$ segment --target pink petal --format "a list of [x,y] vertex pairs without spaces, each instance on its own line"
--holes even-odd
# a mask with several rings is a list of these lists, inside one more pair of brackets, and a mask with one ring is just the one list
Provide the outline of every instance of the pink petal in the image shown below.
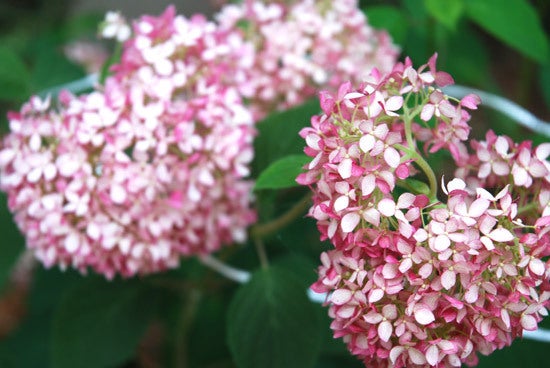
[[461,100],[460,104],[463,106],[473,110],[477,109],[477,105],[481,104],[481,100],[478,95],[473,94],[469,94],[464,97]]
[[415,319],[419,324],[423,325],[427,325],[435,321],[435,317],[433,313],[427,307],[423,306],[415,308],[414,315]]
[[390,338],[393,331],[393,328],[391,323],[387,321],[382,321],[378,326],[378,334],[379,336],[382,341],[387,342]]
[[521,318],[521,325],[524,329],[529,331],[533,331],[537,329],[537,322],[535,318],[531,315],[524,314]]
[[397,310],[396,306],[392,304],[387,304],[389,305],[385,305],[382,309],[382,312],[385,317],[389,319],[396,319],[397,317]]
[[511,324],[510,323],[510,319],[509,314],[506,309],[501,309],[501,319],[507,328],[510,328]]
[[537,178],[545,176],[548,174],[548,170],[546,168],[543,163],[537,162],[532,163],[529,167],[529,171],[532,176]]
[[352,317],[355,313],[355,306],[350,305],[346,305],[341,307],[340,307],[337,312],[338,317],[346,319]]
[[543,143],[536,148],[535,153],[536,156],[539,160],[544,161],[550,154],[550,143]]
[[367,336],[366,336],[362,334],[362,335],[357,336],[356,340],[355,341],[356,346],[360,348],[361,349],[367,349],[369,345]]
[[407,193],[403,193],[398,199],[397,206],[399,208],[405,209],[403,208],[409,208],[414,202],[416,198],[414,194],[406,192]]
[[426,104],[423,108],[420,115],[421,119],[425,121],[429,121],[432,117],[435,111],[435,106],[432,104]]
[[359,214],[355,212],[352,212],[347,214],[342,218],[341,223],[341,228],[344,233],[347,233],[352,232],[359,223],[361,218]]
[[383,316],[379,313],[372,311],[368,313],[363,317],[363,318],[365,322],[372,324],[376,324],[380,323],[383,319]]
[[352,293],[349,289],[337,289],[332,293],[331,298],[332,303],[336,304],[337,305],[342,305],[348,303],[351,299],[353,294]]

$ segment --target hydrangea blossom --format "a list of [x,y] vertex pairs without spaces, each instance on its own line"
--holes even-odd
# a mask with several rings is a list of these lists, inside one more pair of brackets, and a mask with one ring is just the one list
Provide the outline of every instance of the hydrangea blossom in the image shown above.
[[225,6],[216,17],[223,28],[232,29],[241,26],[245,37],[255,45],[257,55],[247,82],[240,85],[241,92],[246,96],[257,118],[261,118],[271,111],[296,105],[315,95],[319,87],[335,89],[345,80],[361,81],[372,67],[377,67],[383,71],[389,71],[395,62],[398,52],[385,31],[376,31],[369,26],[363,13],[359,8],[356,0],[336,0],[263,1],[247,0],[239,4]]
[[233,242],[242,242],[246,236],[246,227],[256,219],[250,207],[251,183],[245,179],[252,156],[253,120],[236,90],[223,82],[223,75],[239,75],[239,64],[234,60],[242,60],[246,47],[229,33],[200,17],[189,19],[174,15],[174,8],[169,8],[159,17],[146,16],[133,24],[134,34],[124,45],[121,63],[115,66],[115,73],[95,92],[78,97],[62,92],[57,110],[49,99],[44,100],[34,97],[20,111],[9,115],[11,133],[5,138],[0,155],[1,187],[8,195],[10,209],[14,212],[17,224],[26,237],[27,245],[46,266],[74,267],[84,272],[88,267],[111,278],[116,274],[124,276],[154,272],[177,266],[180,256],[209,253]]
[[[436,56],[416,71],[409,61],[396,65],[390,73],[383,74],[376,70],[355,90],[350,83],[342,84],[337,94],[322,93],[320,97],[323,114],[311,118],[311,125],[300,132],[307,145],[305,152],[313,158],[297,182],[312,187],[314,194],[310,215],[316,219],[322,238],[330,240],[335,248],[322,254],[318,281],[311,286],[314,291],[326,293],[334,336],[343,338],[351,353],[359,357],[369,367],[459,367],[462,363],[476,365],[477,353],[488,354],[509,344],[525,330],[535,330],[550,303],[550,261],[543,260],[550,254],[547,209],[549,199],[547,145],[533,149],[529,143],[514,144],[510,139],[489,133],[487,142],[473,142],[475,153],[470,154],[465,144],[469,131],[467,109],[475,109],[480,100],[471,94],[458,101],[447,96],[438,88],[453,82],[449,75],[435,68]],[[441,183],[445,200],[438,200],[437,179],[418,147],[420,143],[425,154],[447,149],[458,164],[457,178]]]

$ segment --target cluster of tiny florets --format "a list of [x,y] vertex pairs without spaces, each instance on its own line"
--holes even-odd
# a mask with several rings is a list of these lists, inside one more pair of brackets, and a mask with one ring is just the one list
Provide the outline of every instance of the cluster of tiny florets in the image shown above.
[[9,115],[11,133],[5,138],[0,155],[1,189],[8,193],[10,207],[29,247],[46,266],[74,267],[84,272],[89,268],[110,278],[117,274],[129,276],[154,272],[177,266],[181,255],[203,254],[218,250],[222,245],[245,240],[247,227],[256,219],[251,207],[251,182],[246,180],[253,151],[254,122],[275,108],[292,106],[313,95],[319,85],[334,86],[374,65],[387,70],[395,62],[396,51],[385,32],[373,32],[354,1],[318,2],[303,0],[284,4],[247,1],[241,6],[227,5],[213,23],[200,14],[189,18],[177,15],[172,5],[160,16],[144,16],[129,26],[119,13],[109,12],[100,27],[100,36],[121,42],[121,60],[111,67],[111,73],[94,92],[77,97],[64,91],[57,102],[33,97],[20,111]]
[[249,173],[248,166],[253,156],[252,141],[255,134],[252,117],[235,88],[222,79],[224,75],[238,76],[241,62],[246,58],[246,46],[233,40],[232,34],[201,18],[188,19],[176,15],[172,7],[159,17],[144,17],[133,24],[134,34],[124,45],[121,62],[114,67],[114,72],[97,91],[78,97],[62,92],[56,107],[49,99],[32,98],[20,111],[9,115],[11,132],[5,139],[0,154],[1,188],[8,193],[10,209],[14,212],[17,224],[26,237],[27,245],[46,266],[74,267],[84,272],[88,267],[111,278],[117,273],[125,276],[154,272],[177,266],[182,255],[211,253],[225,244],[245,241],[247,227],[256,219],[250,205],[251,182],[244,179]]
[[[448,74],[436,70],[434,57],[416,71],[408,60],[385,75],[375,70],[356,90],[348,83],[341,86],[337,94],[322,93],[320,97],[323,114],[311,118],[311,126],[300,131],[307,144],[305,153],[314,158],[297,181],[312,187],[314,194],[310,215],[316,219],[322,238],[330,240],[335,248],[322,254],[318,281],[311,287],[318,292],[326,292],[334,336],[343,338],[351,353],[363,360],[368,367],[459,367],[462,363],[477,364],[477,353],[488,354],[509,344],[525,330],[534,330],[547,311],[550,295],[550,262],[544,260],[550,255],[548,206],[550,198],[548,187],[549,165],[547,160],[549,145],[532,148],[530,143],[515,144],[508,138],[488,134],[487,142],[472,142],[472,155],[464,144],[469,132],[467,109],[476,109],[479,99],[472,95],[454,101],[438,88],[453,82]],[[438,150],[447,150],[458,164],[457,178],[442,184],[443,194],[437,191],[438,182],[425,157]]]
[[247,98],[255,116],[260,118],[275,110],[291,107],[315,96],[319,88],[335,89],[343,82],[349,80],[356,82],[362,81],[372,67],[376,67],[385,72],[389,71],[396,62],[398,51],[385,31],[376,31],[368,25],[365,15],[359,8],[357,0],[330,0],[316,1],[312,0],[286,1],[256,1],[246,0],[241,3],[224,7],[217,17],[222,27],[230,29],[242,27],[245,38],[254,44],[257,56],[253,66],[249,71],[248,83],[241,85],[241,91]]

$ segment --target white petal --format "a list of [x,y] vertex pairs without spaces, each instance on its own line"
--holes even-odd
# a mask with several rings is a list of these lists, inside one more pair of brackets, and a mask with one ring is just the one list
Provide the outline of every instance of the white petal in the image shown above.
[[544,262],[537,258],[533,258],[529,263],[529,270],[535,274],[541,276],[543,275],[545,271],[545,267]]
[[386,100],[385,105],[386,110],[395,111],[399,109],[403,106],[403,97],[399,95],[397,96],[393,96]]
[[341,228],[344,233],[348,233],[354,230],[357,225],[358,225],[360,220],[360,215],[357,213],[354,212],[346,214],[342,219],[341,222]]
[[72,233],[70,234],[69,234],[65,240],[64,244],[66,251],[72,254],[79,248],[79,238],[78,234]]
[[27,180],[31,183],[37,183],[42,175],[42,170],[40,167],[36,167],[30,171],[27,175]]
[[390,357],[390,362],[391,360],[392,364],[396,364],[395,363],[399,357],[405,350],[406,349],[402,346],[396,346],[391,349],[389,357]]
[[334,209],[337,213],[338,212],[348,207],[349,203],[349,198],[346,196],[339,196],[334,203]]
[[351,177],[352,169],[352,160],[348,158],[344,158],[338,166],[338,171],[340,175],[343,179],[347,179]]
[[439,235],[435,238],[433,247],[436,251],[440,252],[444,251],[450,247],[451,243],[449,238],[445,235]]
[[421,365],[426,363],[426,359],[424,355],[418,350],[412,347],[408,349],[410,359],[414,364]]
[[368,153],[374,146],[376,140],[373,135],[369,134],[362,136],[359,142],[359,146],[360,148],[363,152]]
[[369,303],[374,303],[382,299],[384,295],[384,291],[380,289],[373,289],[371,291],[368,299]]
[[363,212],[363,218],[368,222],[375,226],[379,226],[380,222],[380,212],[373,208],[371,208]]
[[372,193],[376,187],[375,182],[375,176],[373,175],[368,175],[362,179],[361,186],[362,196],[366,196]]
[[508,230],[504,228],[500,227],[499,227],[491,231],[488,235],[488,237],[495,241],[501,242],[505,242],[512,241],[514,238],[513,234]]
[[388,147],[384,152],[384,159],[389,166],[393,168],[395,168],[399,166],[401,157],[396,149],[392,147]]
[[447,270],[446,270],[441,277],[441,283],[443,287],[447,290],[448,290],[455,285],[456,279],[456,275],[453,271]]
[[465,294],[465,301],[469,303],[473,303],[477,301],[478,297],[479,287],[476,285],[472,285]]
[[466,186],[465,182],[462,180],[458,178],[454,178],[454,179],[450,181],[447,185],[447,188],[448,192],[452,192],[454,190],[464,190]]
[[439,350],[437,346],[438,345],[431,345],[426,351],[426,359],[428,363],[432,366],[436,365],[439,359]]
[[393,331],[393,328],[391,323],[387,321],[382,321],[378,326],[378,334],[379,336],[382,341],[387,342],[390,338]]
[[125,190],[122,186],[118,184],[114,184],[111,188],[110,193],[110,197],[113,202],[117,204],[121,204],[124,203],[127,197],[127,194]]
[[385,198],[380,201],[378,205],[378,209],[380,213],[387,217],[393,216],[395,214],[396,206],[395,202],[391,199],[389,198]]
[[415,308],[414,315],[415,319],[419,324],[423,325],[427,325],[435,321],[435,317],[433,313],[426,307]]

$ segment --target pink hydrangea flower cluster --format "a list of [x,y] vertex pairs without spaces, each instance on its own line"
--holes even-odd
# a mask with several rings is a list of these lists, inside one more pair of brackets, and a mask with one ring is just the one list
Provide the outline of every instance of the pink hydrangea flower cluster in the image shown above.
[[[320,97],[323,114],[311,118],[311,125],[300,132],[307,145],[305,152],[313,158],[297,182],[312,187],[314,194],[310,215],[317,220],[322,239],[329,239],[335,248],[322,254],[318,280],[311,288],[317,292],[326,293],[334,336],[343,338],[351,353],[363,360],[367,367],[459,367],[462,363],[476,365],[477,353],[488,354],[509,344],[525,330],[535,330],[550,302],[550,282],[550,245],[548,206],[548,144],[533,149],[529,143],[515,144],[506,138],[497,138],[490,132],[487,142],[472,143],[476,152],[470,155],[465,144],[469,131],[467,109],[476,109],[479,99],[472,95],[454,101],[438,88],[454,82],[449,75],[436,69],[435,56],[417,70],[408,59],[385,75],[376,70],[355,90],[350,83],[343,84],[337,94],[322,93]],[[459,166],[458,177],[442,184],[444,200],[438,200],[437,180],[425,157],[441,149],[449,151]]]
[[270,1],[246,0],[239,4],[225,6],[217,16],[221,26],[228,29],[243,28],[244,37],[255,45],[257,57],[253,66],[250,70],[249,83],[241,85],[241,91],[248,98],[256,118],[260,118],[277,109],[282,109],[294,106],[314,96],[320,88],[336,89],[345,80],[361,81],[372,67],[376,67],[385,72],[390,71],[396,60],[398,51],[385,31],[376,31],[368,25],[365,15],[359,8],[357,0],[326,0]]
[[235,88],[225,83],[224,76],[237,76],[250,51],[237,37],[200,17],[188,19],[176,15],[171,6],[159,17],[146,16],[134,23],[132,37],[124,44],[121,62],[114,67],[114,74],[106,80],[104,86],[89,94],[77,98],[65,92],[60,95],[58,108],[48,99],[44,100],[34,97],[18,112],[9,114],[11,133],[5,137],[0,155],[1,190],[7,191],[10,209],[14,212],[17,224],[26,237],[27,245],[46,266],[74,267],[84,272],[89,268],[111,279],[116,273],[126,277],[176,267],[182,255],[203,254],[218,250],[222,245],[245,240],[247,226],[255,220],[255,214],[250,208],[251,182],[245,179],[249,172],[248,166],[253,156],[252,141],[255,133],[252,117]]

